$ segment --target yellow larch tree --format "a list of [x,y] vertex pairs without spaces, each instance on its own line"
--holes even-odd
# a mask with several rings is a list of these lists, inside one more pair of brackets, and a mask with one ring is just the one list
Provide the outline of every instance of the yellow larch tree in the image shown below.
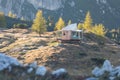
[[41,35],[42,34],[47,30],[46,27],[46,21],[42,14],[42,11],[40,10],[38,10],[37,14],[36,12],[36,17],[33,22],[32,29],[32,30],[37,32],[39,35],[40,37]]
[[89,32],[90,32],[93,25],[92,26],[92,22],[93,24],[91,16],[89,10],[86,15],[85,20],[83,24],[83,29],[84,29]]
[[13,17],[13,15],[11,11],[9,11],[8,14],[9,17]]
[[79,30],[82,29],[83,29],[83,23],[78,23],[78,26],[77,26]]
[[106,33],[105,28],[103,24],[99,24],[97,25],[96,23],[95,25],[92,29],[92,32],[97,35],[101,36],[105,36]]
[[13,13],[12,18],[17,18],[17,16],[18,15],[14,14]]
[[72,22],[70,19],[68,22],[68,24],[69,26]]
[[55,29],[53,30],[61,30],[65,25],[65,23],[63,19],[62,18],[61,16],[55,26]]
[[24,17],[22,16],[20,20],[25,21]]
[[10,10],[8,13],[8,17],[15,18],[17,18],[17,15],[12,13]]

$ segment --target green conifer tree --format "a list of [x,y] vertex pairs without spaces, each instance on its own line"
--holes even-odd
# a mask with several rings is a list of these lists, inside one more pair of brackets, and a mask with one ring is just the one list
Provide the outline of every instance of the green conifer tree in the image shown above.
[[6,20],[3,12],[0,12],[0,27],[5,28],[6,26]]

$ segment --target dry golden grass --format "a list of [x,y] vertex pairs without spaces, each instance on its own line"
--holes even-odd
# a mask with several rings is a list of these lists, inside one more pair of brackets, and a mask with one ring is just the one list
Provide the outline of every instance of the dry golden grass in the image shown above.
[[[104,38],[96,36],[92,34],[84,34],[84,38],[81,44],[72,44],[66,43],[58,44],[58,42],[54,42],[55,38],[53,34],[53,32],[48,32],[42,35],[42,37],[39,37],[39,35],[33,32],[31,32],[28,30],[15,30],[9,29],[11,30],[6,30],[1,33],[3,34],[0,34],[0,38],[2,38],[2,42],[0,39],[0,43],[4,44],[2,45],[0,45],[0,52],[5,52],[6,54],[17,58],[25,63],[31,63],[35,61],[37,61],[39,65],[44,65],[49,68],[51,69],[55,69],[60,68],[62,67],[67,69],[70,74],[75,76],[78,75],[83,75],[88,76],[91,74],[91,70],[96,66],[98,65],[98,66],[102,64],[101,62],[105,59],[109,59],[112,63],[114,65],[119,65],[120,61],[119,57],[120,55],[120,48],[116,45],[112,45],[115,43],[113,42],[107,38]],[[9,42],[11,38],[9,37],[12,36],[12,40],[14,41],[8,44],[7,41]],[[3,45],[7,45],[8,46],[3,46]],[[6,37],[4,36],[7,35]]]

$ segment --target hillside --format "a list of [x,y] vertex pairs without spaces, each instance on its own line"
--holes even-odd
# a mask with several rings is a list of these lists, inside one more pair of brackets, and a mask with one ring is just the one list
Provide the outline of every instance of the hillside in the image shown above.
[[[90,11],[93,19],[94,24],[95,23],[100,23],[104,24],[107,28],[118,28],[120,25],[119,20],[120,22],[120,6],[119,8],[120,1],[118,0],[112,1],[114,0],[68,0],[70,1],[66,0],[0,0],[0,11],[2,11],[6,14],[4,15],[8,15],[9,11],[10,11],[14,14],[16,14],[18,18],[24,17],[27,20],[33,20],[35,17],[35,13],[36,15],[37,10],[42,9],[43,11],[44,17],[48,18],[48,16],[50,16],[52,17],[54,22],[56,22],[61,15],[65,21],[68,22],[68,20],[72,20],[72,22],[83,22],[87,11]],[[73,13],[74,11],[74,15]]]
[[110,60],[113,65],[119,65],[120,60],[119,59],[120,53],[119,55],[120,50],[120,46],[116,44],[107,38],[100,37],[93,34],[84,33],[84,38],[80,44],[76,43],[62,43],[62,44],[55,42],[55,38],[53,34],[53,32],[48,32],[42,35],[42,37],[39,37],[39,35],[35,33],[25,29],[21,30],[22,29],[11,29],[7,30],[0,30],[0,52],[16,58],[21,62],[24,63],[33,63],[31,62],[37,61],[37,62],[38,65],[42,65],[48,67],[49,69],[53,69],[64,68],[68,70],[69,74],[73,76],[80,75],[85,76],[89,76],[91,75],[91,71],[95,66],[99,66],[103,64],[104,60],[108,59],[109,60]]
[[26,21],[14,18],[8,17],[9,16],[5,16],[7,26],[5,27],[9,28],[13,28],[13,25],[16,24],[22,24],[20,23],[24,24],[27,24],[29,28],[32,24],[32,21]]

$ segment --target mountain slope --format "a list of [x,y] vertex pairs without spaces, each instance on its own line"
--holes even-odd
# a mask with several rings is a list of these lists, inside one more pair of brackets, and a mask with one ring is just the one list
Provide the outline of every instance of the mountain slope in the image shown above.
[[70,19],[74,22],[83,22],[87,11],[90,11],[93,19],[94,24],[95,23],[102,23],[108,28],[115,28],[120,26],[120,22],[119,24],[120,18],[120,5],[119,7],[120,1],[118,0],[114,0],[116,1],[110,0],[0,0],[0,11],[4,11],[6,15],[7,15],[9,11],[11,11],[19,17],[25,16],[24,17],[24,18],[32,20],[35,16],[35,14],[38,9],[42,9],[44,11],[44,15],[47,19],[48,16],[54,17],[53,18],[55,21],[56,22],[59,17],[62,16],[66,22]]
[[[113,42],[107,38],[100,37],[93,34],[90,34],[84,33],[84,37],[81,44],[75,43],[76,44],[64,43],[60,44],[57,42],[55,42],[54,32],[48,32],[42,35],[41,39],[38,34],[34,33],[32,33],[28,30],[24,29],[10,29],[8,30],[0,30],[0,52],[6,53],[8,55],[15,57],[20,61],[24,63],[31,63],[35,61],[40,65],[44,65],[52,69],[57,69],[62,67],[67,69],[71,75],[87,75],[91,74],[91,70],[97,65],[97,66],[102,64],[102,62],[106,59],[110,60],[113,64],[114,65],[119,65],[120,47]],[[66,64],[68,65],[65,65]]]
[[12,13],[17,15],[17,17],[22,17],[23,15],[25,19],[30,19],[34,18],[34,13],[35,15],[36,10],[32,4],[31,4],[26,0],[0,0],[0,7],[1,11],[5,12],[6,16],[10,10]]

